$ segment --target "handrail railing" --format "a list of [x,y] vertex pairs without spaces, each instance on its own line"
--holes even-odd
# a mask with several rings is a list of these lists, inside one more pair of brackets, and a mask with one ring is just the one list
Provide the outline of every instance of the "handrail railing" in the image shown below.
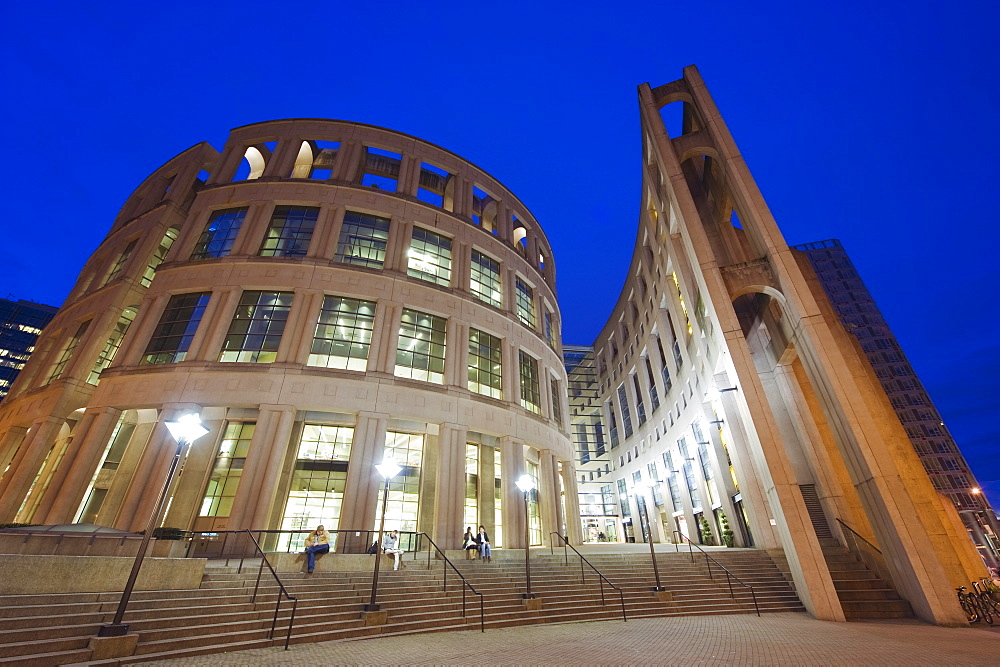
[[[447,593],[447,574],[449,565],[458,576],[464,584],[462,590],[462,615],[466,618],[466,587],[474,594],[479,595],[481,623],[481,632],[485,632],[484,609],[484,595],[476,590],[472,585],[457,568],[447,557],[443,550],[425,533],[417,533],[419,537],[426,539],[429,544],[440,556],[444,563],[443,572],[443,590]],[[427,568],[430,569],[431,565],[430,561],[431,549],[428,549],[428,563]]]
[[[573,546],[569,543],[568,538],[554,531],[549,536],[555,535],[563,542],[565,563],[568,567],[568,553],[567,548],[573,550],[576,555],[580,558],[581,566],[581,581],[585,583],[585,576],[584,563],[592,569],[599,577],[602,606],[606,606],[603,584],[607,583],[610,587],[619,592],[623,617],[623,621],[627,622],[627,617],[623,593],[622,589],[615,585],[609,580]],[[551,541],[550,543],[550,555],[553,553]]]
[[882,553],[877,547],[844,522],[838,518],[836,520],[842,530],[847,548],[867,566],[874,570],[879,577],[889,585],[894,587],[893,580]]
[[[714,581],[711,565],[713,563],[726,574],[727,582],[731,598],[735,600],[735,595],[732,584],[733,580],[746,588],[750,591],[757,616],[761,616],[755,592],[753,586],[745,583],[736,575],[732,573],[720,562],[716,559],[708,555],[706,551],[699,546],[694,544],[689,538],[679,531],[675,530],[672,533],[688,543],[691,556],[691,561],[694,562],[693,548],[697,548],[705,557],[709,578]],[[678,551],[677,544],[675,540],[675,550]]]
[[253,542],[261,559],[261,563],[259,568],[256,582],[251,599],[251,603],[256,603],[257,594],[264,565],[266,565],[278,586],[279,591],[271,628],[269,635],[269,639],[273,639],[281,603],[283,595],[292,602],[292,609],[285,641],[285,650],[289,649],[290,638],[297,609],[298,598],[289,594],[283,585],[260,546],[258,542],[249,529],[245,531]]

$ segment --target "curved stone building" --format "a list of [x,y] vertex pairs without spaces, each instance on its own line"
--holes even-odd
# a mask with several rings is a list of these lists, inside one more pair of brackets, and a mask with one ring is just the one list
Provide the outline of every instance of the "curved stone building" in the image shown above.
[[143,528],[175,447],[163,423],[183,413],[198,412],[212,431],[187,449],[170,496],[165,525],[198,530],[334,527],[355,530],[374,528],[381,505],[381,479],[373,469],[387,451],[404,467],[389,489],[386,526],[429,533],[441,546],[456,547],[465,525],[484,524],[498,545],[523,546],[525,508],[514,481],[526,472],[537,480],[529,511],[531,543],[542,544],[551,530],[579,535],[578,509],[571,444],[564,422],[567,409],[553,256],[543,231],[523,203],[494,178],[453,153],[417,138],[382,128],[342,121],[298,119],[255,124],[233,130],[221,153],[204,142],[185,151],[154,172],[130,197],[39,344],[0,412],[0,520],[45,523],[90,522],[126,529]]

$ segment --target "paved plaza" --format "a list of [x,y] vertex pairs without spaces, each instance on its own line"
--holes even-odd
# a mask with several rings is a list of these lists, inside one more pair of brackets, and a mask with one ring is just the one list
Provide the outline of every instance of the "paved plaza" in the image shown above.
[[151,666],[178,665],[232,666],[244,665],[521,664],[598,665],[639,664],[678,665],[1000,665],[1000,627],[943,628],[912,620],[840,623],[818,621],[804,613],[775,613],[762,616],[738,615],[641,619],[517,627],[497,630],[448,632],[295,645],[287,652],[280,649],[255,649],[188,659],[146,663]]

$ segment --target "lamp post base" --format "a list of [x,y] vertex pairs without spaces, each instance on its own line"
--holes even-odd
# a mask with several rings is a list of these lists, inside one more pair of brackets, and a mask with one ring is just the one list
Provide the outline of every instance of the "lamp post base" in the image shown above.
[[98,637],[118,637],[125,636],[128,632],[130,625],[126,623],[112,623],[103,625],[99,628]]
[[665,587],[661,586],[654,586],[649,589],[650,590],[654,592],[658,592],[667,590]]
[[526,593],[522,598],[522,602],[526,611],[537,611],[542,608],[543,600],[533,595],[528,598]]
[[532,593],[523,593],[522,596],[523,599],[535,599],[536,595]]
[[381,604],[363,604],[363,611],[368,612],[378,612],[381,608]]

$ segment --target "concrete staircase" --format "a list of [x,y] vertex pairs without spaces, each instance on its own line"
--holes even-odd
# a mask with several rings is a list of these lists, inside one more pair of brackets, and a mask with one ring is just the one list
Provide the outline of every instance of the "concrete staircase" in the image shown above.
[[[401,572],[381,572],[378,599],[389,617],[385,626],[365,626],[359,611],[370,595],[370,572],[282,573],[282,582],[299,600],[292,638],[296,643],[479,628],[479,601],[476,595],[466,594],[467,615],[462,617],[462,590],[457,577],[449,573],[447,591],[442,590],[442,562],[409,561]],[[283,602],[274,638],[268,639],[278,588],[264,578],[256,603],[249,603],[256,576],[255,565],[239,573],[235,567],[210,567],[199,590],[135,592],[124,619],[140,637],[135,656],[96,664],[119,664],[213,653],[283,644],[291,605]],[[524,562],[498,550],[492,562],[455,560],[456,565],[478,591],[483,592],[486,629],[538,623],[621,619],[619,594],[605,585],[605,607],[601,603],[597,577],[587,568],[582,583],[579,559],[570,554],[568,566],[562,554],[532,553],[532,590],[543,602],[539,611],[526,611],[520,596],[524,589]],[[115,592],[8,596],[0,601],[0,665],[58,665],[84,662],[90,659],[89,643],[100,625],[111,620],[119,598]],[[634,553],[594,553],[586,557],[623,591],[628,617],[755,613],[749,591],[734,583],[734,598],[730,597],[724,574],[715,568],[715,580],[709,578],[703,556],[669,552],[656,554],[663,585],[673,593],[673,602],[659,602],[648,589],[654,582],[649,555]],[[761,612],[804,610],[801,604],[765,552],[747,549],[714,550],[711,554],[737,576],[754,587]]]
[[913,615],[909,602],[900,598],[897,592],[887,583],[881,579],[845,547],[840,545],[836,539],[820,539],[824,556],[845,615],[848,620],[909,617]]

